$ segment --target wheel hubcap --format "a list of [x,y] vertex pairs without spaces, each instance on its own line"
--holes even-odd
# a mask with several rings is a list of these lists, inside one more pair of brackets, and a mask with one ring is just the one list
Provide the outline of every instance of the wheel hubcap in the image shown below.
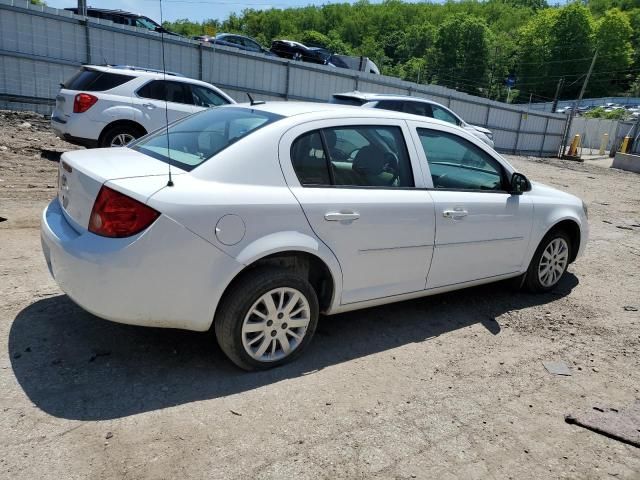
[[125,146],[136,138],[133,135],[125,133],[120,133],[113,138],[110,145],[112,147],[120,147]]
[[538,277],[541,284],[545,287],[549,287],[555,285],[559,280],[567,267],[568,261],[568,243],[562,238],[556,238],[549,243],[545,249],[540,259],[538,271]]
[[245,351],[254,359],[261,362],[270,362],[279,360],[289,355],[298,348],[303,340],[310,321],[310,309],[308,301],[300,291],[292,288],[278,288],[265,293],[254,303],[245,317],[242,327],[242,341]]

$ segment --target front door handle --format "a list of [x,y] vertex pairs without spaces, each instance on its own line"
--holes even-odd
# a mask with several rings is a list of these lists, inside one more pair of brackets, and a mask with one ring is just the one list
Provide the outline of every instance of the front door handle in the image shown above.
[[360,217],[359,213],[355,212],[330,212],[325,214],[324,218],[328,221],[353,221],[359,219]]
[[453,219],[461,218],[466,216],[468,215],[468,211],[463,209],[461,209],[455,208],[457,209],[449,210],[444,210],[443,213],[443,217]]
[[143,104],[143,107],[146,107],[148,109],[154,109],[155,107],[155,105],[150,103],[145,103],[147,104]]

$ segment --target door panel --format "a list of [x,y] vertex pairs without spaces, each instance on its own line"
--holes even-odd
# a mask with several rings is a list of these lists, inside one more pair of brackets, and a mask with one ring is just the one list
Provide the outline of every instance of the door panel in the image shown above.
[[[343,290],[341,304],[350,303],[423,290],[433,250],[434,230],[433,204],[425,190],[385,189],[378,190],[368,189],[291,187],[292,191],[302,206],[312,228],[316,234],[335,254],[341,265],[343,277]],[[356,214],[358,219],[348,219]]]
[[435,247],[432,264],[428,276],[427,289],[521,271],[530,236],[533,216],[532,202],[527,197],[500,193],[445,191],[434,190],[430,192],[434,201],[436,220],[436,230]]
[[165,126],[167,122],[171,123],[195,112],[201,110],[192,104],[191,93],[189,89],[179,82],[156,80],[149,83],[140,88],[132,98],[132,102],[136,109],[136,120],[144,125],[148,132],[152,131]]
[[510,176],[507,168],[495,152],[491,153],[477,138],[470,137],[455,127],[441,126],[424,127],[413,121],[412,134],[416,144],[422,147],[419,151],[428,167],[425,181],[432,186],[430,193],[434,202],[436,231],[434,254],[426,285],[428,289],[502,275],[521,271],[531,232],[533,220],[533,204],[526,195],[512,195],[503,190]]
[[339,118],[308,123],[291,129],[282,137],[280,152],[281,165],[288,185],[302,207],[311,227],[319,239],[331,249],[339,260],[343,277],[342,304],[351,303],[423,290],[432,255],[435,231],[434,206],[428,191],[424,189],[423,177],[414,144],[406,141],[408,134],[406,123],[400,120],[380,120]]

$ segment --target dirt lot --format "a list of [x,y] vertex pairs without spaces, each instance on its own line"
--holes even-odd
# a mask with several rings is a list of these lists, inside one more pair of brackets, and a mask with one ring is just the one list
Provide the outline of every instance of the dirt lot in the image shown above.
[[[588,201],[592,236],[585,255],[572,266],[556,293],[536,296],[511,291],[504,283],[322,319],[311,349],[294,364],[266,373],[246,374],[233,367],[223,356],[211,335],[123,326],[101,320],[81,310],[63,295],[49,276],[41,252],[38,226],[40,212],[55,193],[56,163],[41,156],[41,150],[62,151],[72,147],[54,138],[42,117],[0,111],[0,216],[9,219],[0,223],[0,409],[0,478],[22,479],[121,478],[387,478],[640,479],[640,450],[565,422],[563,416],[600,405],[622,408],[640,398],[640,313],[624,306],[640,308],[640,176],[593,165],[509,157],[530,178],[573,192]],[[572,377],[551,376],[542,366],[544,360],[565,361],[572,370]]]

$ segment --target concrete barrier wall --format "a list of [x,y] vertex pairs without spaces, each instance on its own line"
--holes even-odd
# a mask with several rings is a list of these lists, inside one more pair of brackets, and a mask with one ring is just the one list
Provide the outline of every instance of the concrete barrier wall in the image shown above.
[[25,0],[0,0],[0,108],[36,110],[41,113],[50,113],[60,84],[71,76],[81,64],[120,64],[162,69],[162,48],[164,43],[166,69],[215,84],[238,101],[245,101],[247,92],[262,100],[301,100],[326,102],[333,93],[355,90],[380,93],[401,94],[429,98],[450,107],[468,122],[491,129],[494,133],[496,149],[502,152],[554,156],[559,148],[566,119],[564,115],[531,111],[527,106],[509,105],[434,85],[420,85],[395,78],[287,60],[223,47],[212,48],[190,40],[166,35],[162,43],[160,34],[96,19],[85,19],[63,10],[31,5]]

